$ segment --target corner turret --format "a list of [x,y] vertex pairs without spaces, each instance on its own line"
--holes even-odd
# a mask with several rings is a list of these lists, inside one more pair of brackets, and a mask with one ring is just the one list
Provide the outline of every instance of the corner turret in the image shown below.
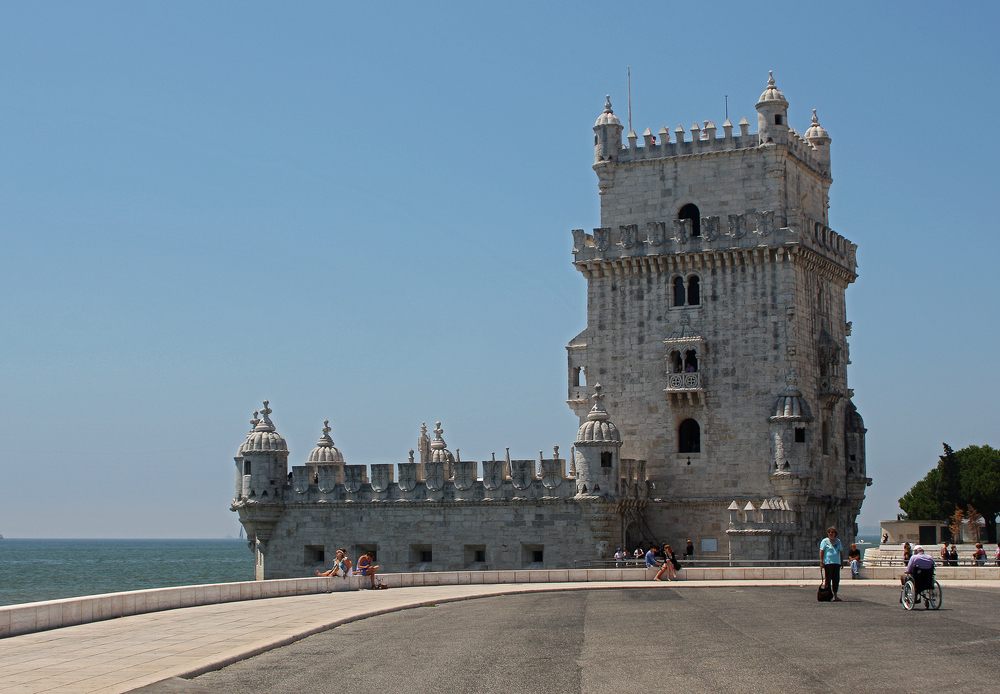
[[819,124],[816,109],[813,109],[812,123],[805,133],[803,137],[815,147],[817,160],[825,167],[825,171],[828,177],[830,174],[830,147],[831,139],[827,131]]
[[610,100],[610,95],[606,95],[605,111],[599,117],[594,125],[595,139],[595,165],[608,161],[617,161],[619,152],[622,146],[622,138],[623,126],[613,112]]
[[580,427],[575,445],[576,478],[577,496],[602,496],[607,498],[617,496],[617,488],[620,477],[620,449],[622,445],[621,437],[617,428],[610,420],[610,416],[602,403],[603,397],[601,384],[596,384],[592,398],[594,404],[585,421]]
[[788,135],[787,114],[788,103],[782,92],[777,89],[773,77],[773,71],[769,71],[769,78],[767,87],[761,95],[756,107],[758,114],[758,126],[759,144],[763,145],[769,143],[786,144]]
[[268,407],[269,402],[264,399],[259,419],[241,447],[237,459],[242,462],[241,479],[241,497],[263,503],[272,502],[280,498],[282,490],[286,485],[288,452],[285,440],[276,430],[268,415],[273,411]]

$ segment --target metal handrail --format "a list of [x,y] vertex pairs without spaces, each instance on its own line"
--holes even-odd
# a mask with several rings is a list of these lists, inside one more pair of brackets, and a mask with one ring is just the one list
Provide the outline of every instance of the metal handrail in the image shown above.
[[[781,567],[818,566],[818,561],[814,559],[802,560],[769,560],[689,557],[677,556],[677,560],[682,564],[682,568],[742,567],[762,567],[777,566]],[[579,560],[575,562],[576,568],[645,568],[645,557],[637,559],[631,558],[623,560]]]

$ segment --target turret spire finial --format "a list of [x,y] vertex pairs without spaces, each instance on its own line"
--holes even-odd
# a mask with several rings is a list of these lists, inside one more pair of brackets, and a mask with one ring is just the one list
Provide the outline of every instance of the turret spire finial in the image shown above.
[[606,94],[606,102],[604,112],[605,113],[613,114],[612,106],[610,100],[610,94]]
[[599,420],[608,420],[610,417],[602,402],[605,396],[602,392],[602,385],[599,383],[594,386],[595,394],[590,398],[595,402],[587,417],[590,421]]
[[260,424],[259,412],[255,410],[250,421],[251,425],[251,431],[253,431],[259,422]]
[[815,125],[819,125],[818,121],[817,110],[818,109],[812,109],[813,116],[812,117],[812,124]]
[[773,70],[769,70],[769,75],[768,86],[771,87],[775,87],[775,82],[773,76]]
[[269,401],[265,399],[263,402],[264,407],[259,412],[261,419],[254,427],[255,431],[275,431],[275,428],[269,417],[272,411],[269,407]]
[[329,420],[325,418],[321,436],[317,443],[317,446],[322,447],[331,447],[335,444],[330,436],[331,429],[329,426]]

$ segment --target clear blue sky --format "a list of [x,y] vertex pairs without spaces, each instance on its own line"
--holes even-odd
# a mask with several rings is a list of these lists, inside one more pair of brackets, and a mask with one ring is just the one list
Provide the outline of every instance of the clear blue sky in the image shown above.
[[572,444],[577,424],[566,404],[565,343],[585,326],[585,282],[571,266],[571,230],[599,225],[591,128],[609,92],[618,114],[626,115],[626,65],[632,68],[634,130],[723,119],[726,94],[731,120],[750,119],[770,68],[790,103],[790,124],[803,133],[815,107],[833,139],[831,226],[858,244],[859,279],[847,292],[853,328],[849,380],[867,425],[870,487],[861,525],[896,516],[896,499],[936,462],[942,443],[1000,445],[997,354],[999,138],[997,2],[968,3],[959,11],[937,3],[437,3],[206,3],[6,2],[0,6],[0,229],[4,293],[0,308],[0,388],[6,437],[0,448],[0,534],[19,537],[219,537],[239,531],[232,512],[233,456],[265,396],[296,464],[304,461],[327,417],[349,463],[401,462],[415,443],[421,421],[443,420],[448,447],[479,461],[509,445],[514,458]]

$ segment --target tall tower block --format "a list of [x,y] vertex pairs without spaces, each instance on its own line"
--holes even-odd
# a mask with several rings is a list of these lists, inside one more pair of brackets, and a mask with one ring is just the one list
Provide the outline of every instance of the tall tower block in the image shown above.
[[650,496],[638,528],[627,528],[627,535],[680,544],[689,537],[707,552],[764,558],[812,558],[827,525],[836,525],[845,541],[852,540],[867,484],[862,423],[847,386],[848,336],[844,293],[856,277],[855,245],[828,227],[831,138],[815,116],[804,137],[788,125],[788,103],[772,76],[757,104],[758,134],[742,119],[737,134],[727,118],[720,134],[712,120],[672,130],[661,128],[657,144],[648,129],[642,143],[621,144],[622,128],[608,101],[595,126],[595,162],[601,205],[601,226],[590,233],[574,230],[574,264],[588,281],[587,328],[569,343],[568,403],[584,424],[589,412],[587,380],[599,381],[622,436],[621,458],[645,460]]

